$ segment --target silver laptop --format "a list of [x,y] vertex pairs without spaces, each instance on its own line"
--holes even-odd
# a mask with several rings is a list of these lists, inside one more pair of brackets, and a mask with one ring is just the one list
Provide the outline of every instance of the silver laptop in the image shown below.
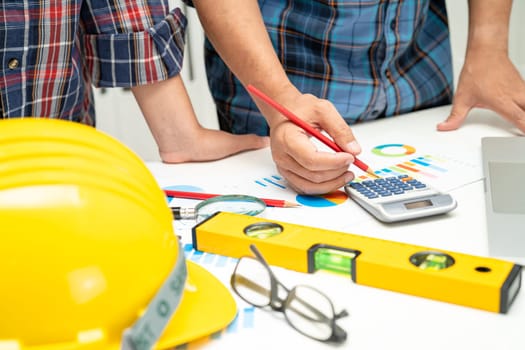
[[482,138],[482,152],[483,170],[485,177],[485,193],[489,255],[497,257],[503,257],[525,259],[525,137],[515,137],[488,137]]

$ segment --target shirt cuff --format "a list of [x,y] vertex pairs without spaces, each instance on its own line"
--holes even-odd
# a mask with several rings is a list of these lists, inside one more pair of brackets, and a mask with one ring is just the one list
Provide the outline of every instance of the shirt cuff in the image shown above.
[[97,87],[129,87],[157,82],[170,78],[179,74],[182,68],[187,19],[179,8],[176,8],[163,20],[145,31],[128,33],[85,35],[84,46],[87,67],[91,76],[92,84]]

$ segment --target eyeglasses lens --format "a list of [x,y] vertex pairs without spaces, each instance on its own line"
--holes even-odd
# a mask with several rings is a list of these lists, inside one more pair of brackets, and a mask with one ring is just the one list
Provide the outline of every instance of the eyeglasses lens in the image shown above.
[[328,340],[332,334],[332,324],[334,317],[334,311],[330,300],[318,291],[312,288],[305,286],[297,286],[292,291],[288,299],[285,309],[285,314],[291,324],[299,331],[313,338],[320,340]]

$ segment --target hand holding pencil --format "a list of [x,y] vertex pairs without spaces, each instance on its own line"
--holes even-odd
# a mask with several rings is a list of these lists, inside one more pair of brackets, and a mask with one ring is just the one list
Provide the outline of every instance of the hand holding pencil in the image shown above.
[[[252,85],[247,86],[248,91],[255,95],[280,113],[292,122],[317,139],[336,152],[344,152],[344,150],[331,140],[309,124],[275,101]],[[367,165],[356,157],[354,157],[354,163],[358,168],[374,177],[378,177],[372,169]]]

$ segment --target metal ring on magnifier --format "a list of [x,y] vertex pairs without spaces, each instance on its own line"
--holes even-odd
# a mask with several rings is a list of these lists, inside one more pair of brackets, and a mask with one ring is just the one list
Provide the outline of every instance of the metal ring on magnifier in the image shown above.
[[184,219],[196,220],[199,222],[218,212],[230,212],[254,216],[264,211],[266,207],[266,203],[259,198],[247,195],[219,195],[202,201],[195,207],[171,207],[171,209],[175,220]]
[[197,222],[201,222],[217,212],[229,212],[253,216],[258,215],[266,209],[266,205],[264,201],[256,197],[247,195],[221,195],[207,199],[199,203],[195,208]]
[[221,211],[248,215],[253,216],[257,215],[266,209],[266,204],[260,199],[254,196],[242,195],[222,195],[210,198],[201,202],[195,207],[197,219],[199,221],[205,219],[214,214]]

